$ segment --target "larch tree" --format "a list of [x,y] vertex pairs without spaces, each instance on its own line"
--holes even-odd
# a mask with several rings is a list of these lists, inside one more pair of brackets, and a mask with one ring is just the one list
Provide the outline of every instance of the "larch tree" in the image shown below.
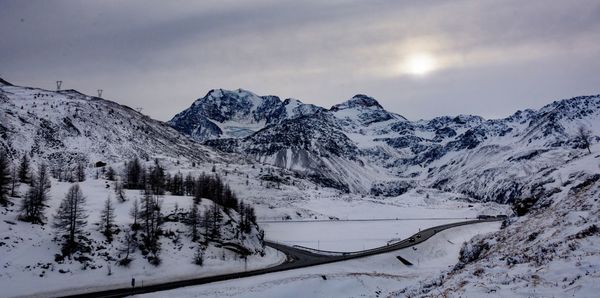
[[201,266],[203,265],[204,257],[204,250],[202,246],[200,245],[198,245],[194,254],[194,264]]
[[11,168],[10,172],[11,186],[11,192],[10,196],[13,197],[14,197],[18,196],[17,189],[18,184],[19,186],[19,181],[17,167],[13,165]]
[[123,258],[118,261],[118,264],[122,266],[128,266],[131,261],[130,254],[135,251],[135,250],[137,246],[137,242],[136,233],[131,230],[132,229],[127,228],[125,231],[124,240],[119,250],[120,253],[124,253],[125,255]]
[[22,183],[29,183],[30,175],[30,164],[26,154],[24,154],[21,160],[19,165],[18,172],[19,181]]
[[185,195],[191,196],[195,194],[195,182],[194,178],[191,173],[188,173],[185,178],[184,183]]
[[110,165],[107,170],[105,175],[107,180],[112,181],[116,180],[115,179],[115,172],[114,170]]
[[221,213],[221,207],[217,204],[213,202],[213,203],[210,210],[210,219],[213,221],[210,223],[211,227],[210,234],[213,239],[220,239],[221,237],[221,222],[223,218],[223,216]]
[[47,207],[46,203],[49,198],[48,193],[51,187],[51,183],[49,177],[49,173],[46,165],[42,163],[38,167],[37,173],[31,180],[31,186],[22,202],[20,219],[29,222],[36,224],[44,224],[45,217],[44,215],[44,211]]
[[591,150],[590,145],[591,147],[591,140],[592,132],[584,126],[583,125],[578,127],[577,134],[577,138],[583,148],[587,149],[590,154],[591,154]]
[[160,225],[162,224],[161,201],[156,197],[152,195],[150,190],[146,190],[141,202],[140,217],[143,234],[142,239],[144,243],[144,247],[152,254],[148,258],[149,262],[155,265],[160,264],[159,251],[160,253],[160,246],[159,237],[161,233]]
[[100,219],[101,231],[106,237],[107,241],[112,242],[113,238],[113,234],[114,232],[113,228],[115,225],[115,210],[112,204],[112,201],[109,195],[106,200],[103,208],[101,214]]
[[148,182],[150,189],[154,195],[164,195],[165,189],[165,172],[163,167],[159,163],[158,159],[155,159],[154,166],[150,170],[148,177]]
[[75,169],[75,177],[77,182],[81,182],[85,181],[86,177],[85,168],[85,164],[82,162],[78,162]]
[[137,198],[136,197],[133,201],[132,206],[129,212],[130,217],[134,220],[133,221],[131,228],[133,231],[137,231],[140,227],[139,223],[140,213],[140,209],[139,202]]
[[9,202],[10,189],[11,181],[9,167],[8,156],[4,152],[0,151],[0,205],[7,206]]
[[129,189],[142,189],[141,182],[143,173],[145,170],[141,164],[139,159],[137,157],[125,165],[125,173],[126,187]]
[[200,224],[201,218],[200,220],[200,215],[197,204],[193,203],[192,202],[192,206],[188,216],[188,224],[190,227],[192,241],[194,241],[198,240],[198,228]]
[[54,218],[54,222],[53,226],[58,232],[62,234],[61,237],[65,238],[65,242],[63,248],[63,255],[69,255],[77,249],[78,245],[76,236],[81,234],[85,225],[87,224],[87,215],[84,207],[86,200],[78,184],[75,184],[69,188],[65,197],[61,202],[56,214]]
[[123,184],[121,181],[117,180],[114,184],[114,189],[117,200],[122,203],[126,201],[127,199],[123,188]]

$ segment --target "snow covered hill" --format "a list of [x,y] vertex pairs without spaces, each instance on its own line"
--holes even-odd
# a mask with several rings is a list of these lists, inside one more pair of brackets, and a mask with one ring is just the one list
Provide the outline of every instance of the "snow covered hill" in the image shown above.
[[[210,139],[206,144],[224,151],[240,153],[262,162],[293,170],[318,183],[345,191],[396,196],[418,184],[466,194],[478,199],[506,203],[521,198],[524,186],[530,182],[530,176],[545,169],[558,167],[586,152],[577,134],[580,126],[590,131],[592,144],[600,141],[600,96],[585,96],[553,102],[539,110],[519,111],[507,118],[486,120],[478,116],[466,115],[438,117],[431,120],[410,121],[399,115],[386,111],[376,100],[365,95],[357,95],[345,102],[327,109],[299,104],[306,113],[275,113],[282,103],[272,96],[260,97],[244,90],[230,91],[210,91],[207,96],[196,101],[192,107],[177,115],[170,123],[177,129],[201,141]],[[201,133],[211,129],[213,124],[221,129],[207,138]],[[246,133],[240,135],[231,133],[231,127]]]
[[[49,220],[48,225],[36,225],[18,220],[21,198],[11,198],[15,205],[0,209],[0,250],[1,258],[0,283],[3,297],[34,295],[50,297],[129,286],[132,278],[136,278],[138,286],[180,279],[185,279],[241,271],[245,268],[260,268],[278,264],[284,260],[283,254],[261,246],[256,227],[242,240],[236,236],[238,232],[237,223],[241,219],[236,211],[222,212],[221,241],[192,241],[189,235],[190,230],[186,221],[187,215],[193,203],[193,197],[166,195],[160,198],[163,217],[160,255],[161,261],[159,265],[150,265],[139,232],[129,255],[130,263],[125,266],[117,264],[125,257],[132,221],[130,213],[135,200],[141,201],[143,196],[138,190],[125,190],[126,201],[122,202],[115,199],[113,182],[102,179],[89,179],[79,184],[86,199],[84,208],[88,215],[87,222],[79,239],[87,249],[68,257],[61,256],[61,239],[52,225],[53,216],[71,183],[53,180],[49,196],[47,216]],[[101,231],[101,212],[107,197],[111,197],[115,211],[114,241],[108,241]],[[239,245],[251,252],[246,263],[235,250],[225,249],[228,244],[230,248]],[[196,251],[199,246],[203,249],[203,266],[198,266],[194,261]],[[199,213],[212,208],[212,200],[202,200],[198,205]],[[18,193],[25,193],[28,186],[22,184]]]
[[592,147],[595,154],[574,157],[559,169],[550,169],[533,175],[531,184],[526,194],[527,200],[518,206],[524,216],[512,219],[504,224],[504,228],[498,232],[474,238],[463,246],[459,263],[452,269],[418,286],[409,287],[398,292],[398,297],[437,297],[441,296],[456,297],[474,297],[490,295],[502,297],[571,297],[596,297],[600,287],[597,281],[600,276],[600,228],[600,153],[600,145]]
[[13,156],[21,156],[26,153],[34,160],[40,158],[53,165],[64,165],[76,162],[93,163],[100,161],[107,162],[119,162],[136,156],[143,159],[148,159],[156,157],[187,160],[199,162],[220,159],[220,155],[215,153],[209,148],[202,146],[163,123],[152,119],[130,108],[111,101],[85,95],[73,90],[51,91],[35,88],[13,86],[3,82],[0,86],[0,147]]

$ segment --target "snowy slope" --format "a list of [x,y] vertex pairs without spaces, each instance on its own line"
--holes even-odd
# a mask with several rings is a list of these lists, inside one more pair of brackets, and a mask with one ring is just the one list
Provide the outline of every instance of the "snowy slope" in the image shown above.
[[85,95],[73,90],[55,92],[36,88],[1,85],[0,84],[0,146],[13,156],[28,154],[36,161],[38,157],[54,164],[67,164],[77,161],[92,163],[99,161],[114,162],[125,160],[136,156],[143,159],[156,157],[176,159],[180,158],[196,161],[208,161],[222,158],[210,148],[200,145],[163,123],[149,118],[130,108],[111,101]]
[[[423,280],[436,275],[440,271],[452,266],[457,262],[462,242],[478,234],[497,231],[499,223],[483,223],[471,226],[459,227],[440,232],[429,240],[414,247],[374,256],[336,263],[222,282],[136,296],[137,297],[291,297],[301,298],[306,297],[368,297],[372,298],[387,297],[395,293],[400,286],[417,285]],[[412,262],[414,266],[405,266],[395,257],[400,256]]]
[[[124,237],[125,231],[132,221],[129,212],[135,199],[140,201],[142,196],[138,190],[126,190],[126,202],[117,202],[114,198],[114,183],[101,179],[89,179],[80,184],[86,200],[84,208],[89,215],[84,232],[85,243],[91,247],[91,252],[78,254],[62,261],[57,261],[56,255],[60,253],[61,243],[60,239],[56,239],[56,230],[50,225],[35,225],[17,220],[19,209],[19,198],[11,198],[16,205],[1,209],[0,242],[1,267],[0,272],[0,286],[3,290],[1,296],[8,297],[37,294],[46,297],[128,286],[132,277],[136,278],[138,285],[154,283],[240,271],[244,269],[244,263],[237,254],[222,247],[216,242],[208,242],[205,251],[205,262],[203,266],[193,264],[193,256],[199,243],[191,241],[189,234],[189,227],[175,218],[184,218],[193,201],[191,197],[166,195],[162,197],[162,212],[166,218],[171,218],[162,224],[163,234],[161,238],[161,264],[157,266],[151,265],[137,248],[131,255],[132,262],[127,267],[117,265],[117,261],[123,258]],[[282,253],[266,248],[264,257],[259,254],[263,249],[258,239],[256,228],[243,240],[236,239],[234,235],[239,215],[233,211],[228,214],[223,212],[223,242],[237,242],[254,253],[248,257],[247,268],[261,268],[278,264],[284,260]],[[109,243],[99,229],[100,212],[107,197],[112,197],[115,210],[116,233],[115,240]],[[51,223],[54,213],[71,184],[52,180],[52,185],[47,215]],[[204,199],[199,206],[200,211],[211,207],[212,201]],[[22,184],[20,192],[25,193],[27,186]]]
[[[472,297],[490,295],[505,297],[562,297],[566,296],[585,297],[596,297],[600,287],[597,281],[600,276],[600,229],[600,155],[596,154],[574,158],[559,169],[535,175],[532,179],[536,182],[528,187],[529,201],[534,204],[526,215],[511,220],[507,226],[500,231],[489,235],[474,238],[463,247],[459,264],[439,277],[424,282],[424,286],[409,287],[399,292],[397,297],[414,296],[437,297],[441,293],[447,293],[448,297]],[[600,146],[596,145],[592,150],[598,152]]]

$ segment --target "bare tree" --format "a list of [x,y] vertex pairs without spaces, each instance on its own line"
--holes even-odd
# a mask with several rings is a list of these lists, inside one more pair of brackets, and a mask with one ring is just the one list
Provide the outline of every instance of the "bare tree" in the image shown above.
[[19,184],[19,180],[18,176],[17,167],[12,165],[10,173],[11,181],[11,197],[15,197],[18,195],[17,192],[17,185]]
[[210,219],[212,220],[211,225],[211,229],[210,234],[213,239],[220,239],[221,237],[221,222],[223,218],[223,216],[221,213],[221,206],[220,206],[214,202],[213,202],[210,209]]
[[119,201],[120,202],[122,203],[126,201],[127,200],[126,197],[123,187],[123,183],[119,180],[117,181],[115,181],[114,189],[115,193],[116,196]]
[[102,232],[105,236],[109,242],[112,242],[113,236],[114,231],[113,230],[115,216],[115,212],[110,196],[106,199],[104,207],[101,213],[101,228]]
[[10,179],[9,164],[7,155],[4,152],[0,151],[0,205],[7,206],[8,202],[9,202],[8,198],[10,193],[9,188],[11,182]]
[[19,181],[23,183],[29,183],[30,168],[29,161],[26,154],[22,157],[19,167],[18,171]]
[[82,182],[85,181],[86,177],[85,170],[85,166],[83,162],[78,162],[75,169],[75,175],[78,182]]
[[115,172],[113,168],[109,166],[107,171],[106,172],[106,179],[110,181],[114,181],[115,179]]
[[46,164],[40,164],[37,172],[31,181],[31,186],[23,201],[21,208],[21,215],[19,219],[36,224],[43,224],[45,219],[44,210],[47,207],[46,202],[49,198],[48,193],[51,187],[48,170]]
[[204,257],[204,250],[202,246],[200,245],[198,245],[194,255],[194,264],[201,266],[203,265]]
[[198,228],[200,224],[200,215],[197,204],[193,203],[192,202],[192,207],[189,213],[188,218],[188,225],[190,226],[192,241],[196,241],[198,238]]
[[139,225],[138,221],[140,216],[140,208],[139,203],[137,198],[135,198],[132,205],[132,208],[131,208],[129,213],[132,219],[133,219],[132,230],[136,231],[139,229]]
[[582,146],[587,149],[590,154],[591,154],[591,150],[590,146],[591,140],[591,131],[584,126],[579,126],[579,127],[577,131],[577,138]]
[[131,262],[130,255],[133,251],[134,252],[137,246],[137,239],[135,233],[129,228],[125,230],[125,236],[124,242],[120,250],[121,253],[125,253],[125,257],[120,260],[119,260],[118,264],[122,266],[129,266],[127,265]]
[[150,263],[157,266],[161,261],[159,257],[160,247],[159,237],[161,233],[160,225],[162,224],[162,220],[161,207],[162,201],[158,199],[158,197],[152,195],[150,190],[146,190],[143,197],[142,197],[140,213],[141,224],[143,233],[142,238],[145,247],[151,255],[146,256]]
[[87,223],[86,219],[87,215],[84,209],[84,205],[86,200],[78,184],[76,184],[70,187],[65,197],[61,203],[54,218],[54,227],[60,232],[64,232],[66,237],[63,253],[69,255],[77,248],[78,244],[76,241],[76,236],[82,233],[82,229]]

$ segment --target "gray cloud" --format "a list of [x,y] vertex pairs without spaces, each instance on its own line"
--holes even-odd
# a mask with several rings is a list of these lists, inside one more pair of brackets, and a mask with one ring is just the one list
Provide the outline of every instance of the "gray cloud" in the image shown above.
[[[126,1],[17,1],[3,0],[0,4],[0,76],[17,84],[53,87],[55,80],[62,79],[67,87],[93,94],[97,88],[105,89],[105,97],[128,105],[144,107],[144,113],[165,121],[213,88],[245,88],[260,94],[275,94],[329,107],[360,92],[374,96],[388,109],[414,119],[461,113],[471,113],[491,117],[499,117],[527,107],[538,107],[554,99],[598,92],[600,64],[600,4],[596,1],[582,0],[570,3],[562,1],[420,1],[413,3],[402,1]],[[439,69],[423,77],[411,77],[400,70],[403,59],[414,53],[429,53],[438,60]]]

